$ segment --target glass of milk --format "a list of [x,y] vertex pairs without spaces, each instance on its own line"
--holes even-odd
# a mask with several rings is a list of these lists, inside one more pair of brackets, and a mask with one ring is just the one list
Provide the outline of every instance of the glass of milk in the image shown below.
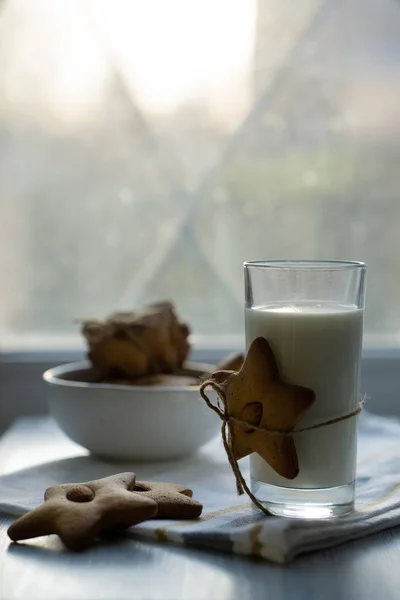
[[[281,378],[286,382],[311,388],[315,393],[315,402],[296,425],[295,430],[317,424],[349,414],[357,409],[360,399],[359,388],[364,310],[366,269],[364,263],[345,261],[296,261],[273,260],[248,262],[244,264],[245,286],[245,327],[247,348],[255,338],[262,336],[267,339],[275,355]],[[324,518],[346,514],[353,509],[357,445],[356,432],[357,416],[330,425],[293,434],[299,462],[299,475],[292,481],[278,475],[256,452],[250,456],[251,488],[256,497],[274,514],[308,518]]]

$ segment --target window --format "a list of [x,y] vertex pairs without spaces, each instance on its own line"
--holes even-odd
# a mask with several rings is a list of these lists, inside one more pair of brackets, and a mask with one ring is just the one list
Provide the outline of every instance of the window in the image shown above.
[[242,261],[263,258],[335,258],[363,260],[369,265],[365,340],[371,346],[400,344],[400,257],[398,243],[400,216],[400,4],[394,0],[67,0],[4,0],[0,4],[0,161],[1,239],[0,343],[3,349],[74,345],[79,336],[74,318],[95,317],[165,297],[176,301],[180,313],[204,341],[242,335]]

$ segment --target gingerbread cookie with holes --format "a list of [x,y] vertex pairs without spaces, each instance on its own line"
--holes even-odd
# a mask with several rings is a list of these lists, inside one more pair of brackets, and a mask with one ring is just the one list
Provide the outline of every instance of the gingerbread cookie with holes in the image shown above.
[[185,519],[196,518],[201,514],[202,505],[192,498],[192,490],[183,486],[167,483],[136,482],[135,473],[123,473],[90,482],[64,484],[51,487],[46,490],[43,504],[16,520],[8,529],[8,535],[14,542],[52,534],[57,534],[66,546],[71,550],[77,551],[85,549],[99,536],[108,531],[126,528],[155,517]]
[[[254,452],[258,453],[279,475],[288,479],[295,479],[299,472],[298,458],[292,434],[294,427],[315,401],[315,394],[313,390],[300,386],[290,384],[282,380],[275,357],[267,340],[259,336],[251,343],[244,361],[238,371],[226,370],[215,371],[201,386],[200,393],[207,404],[225,421],[229,420],[229,429],[228,450],[236,461]],[[220,397],[224,407],[224,412],[211,404],[205,392],[207,387],[214,389]]]

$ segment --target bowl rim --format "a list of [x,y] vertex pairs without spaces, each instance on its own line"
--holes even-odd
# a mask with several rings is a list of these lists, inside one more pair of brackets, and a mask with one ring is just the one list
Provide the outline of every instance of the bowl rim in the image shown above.
[[136,386],[120,384],[102,383],[95,383],[62,379],[60,375],[70,374],[80,370],[90,368],[91,364],[89,361],[77,361],[59,365],[49,369],[43,373],[42,378],[46,383],[52,386],[58,386],[71,388],[90,389],[106,389],[115,391],[142,392],[149,394],[156,394],[167,391],[177,393],[199,392],[200,385],[184,386]]

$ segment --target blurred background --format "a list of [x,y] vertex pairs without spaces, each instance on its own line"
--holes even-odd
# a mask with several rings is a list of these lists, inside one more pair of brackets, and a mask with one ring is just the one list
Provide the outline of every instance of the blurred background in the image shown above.
[[281,258],[348,259],[365,261],[369,266],[365,343],[376,348],[400,345],[400,1],[389,0],[0,0],[0,344],[2,350],[68,348],[80,342],[75,318],[102,317],[110,312],[165,298],[175,300],[180,315],[189,322],[199,343],[214,345],[243,335],[243,260]]

